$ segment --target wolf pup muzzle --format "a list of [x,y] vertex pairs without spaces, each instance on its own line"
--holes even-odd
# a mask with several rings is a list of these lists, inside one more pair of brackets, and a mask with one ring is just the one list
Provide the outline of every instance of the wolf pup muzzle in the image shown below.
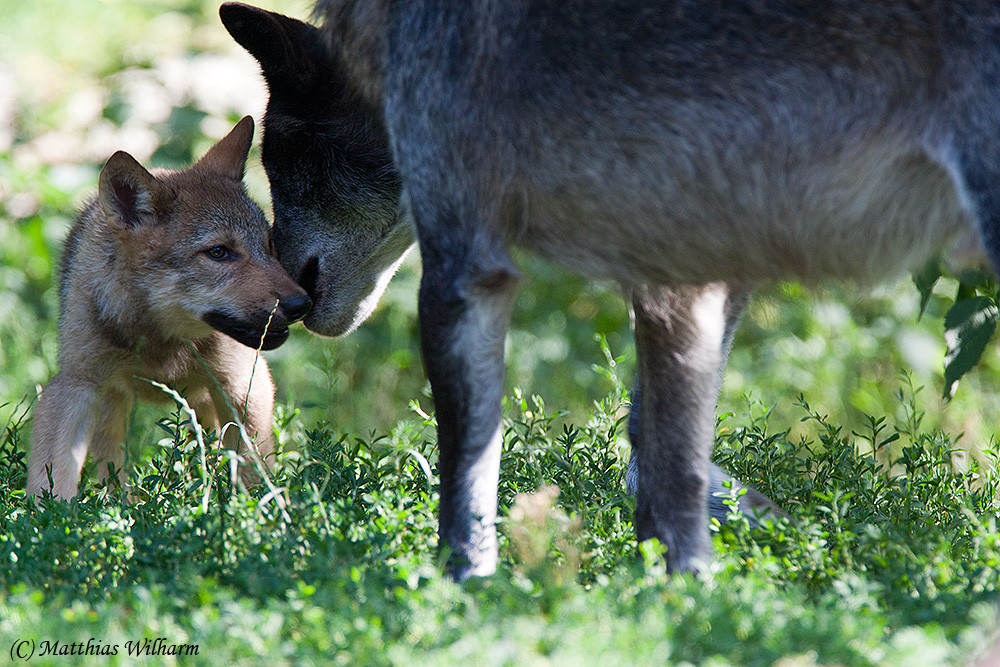
[[276,349],[286,341],[289,335],[289,325],[305,316],[310,310],[312,303],[308,295],[304,292],[279,300],[278,309],[273,314],[259,310],[251,320],[238,318],[221,311],[210,311],[201,318],[209,325],[246,346],[254,349],[271,350]]

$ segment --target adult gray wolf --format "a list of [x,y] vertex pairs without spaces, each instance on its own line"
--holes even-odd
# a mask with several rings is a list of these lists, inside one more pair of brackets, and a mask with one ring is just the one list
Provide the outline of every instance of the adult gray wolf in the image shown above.
[[96,460],[98,475],[105,480],[112,470],[122,470],[125,424],[135,394],[148,400],[166,399],[166,395],[142,379],[150,379],[182,389],[204,425],[215,428],[229,420],[234,408],[263,457],[272,451],[273,384],[265,360],[256,358],[256,348],[274,349],[288,337],[288,324],[302,317],[311,304],[307,295],[287,274],[269,252],[269,227],[261,209],[247,197],[242,180],[253,133],[253,121],[248,115],[193,166],[182,171],[148,171],[124,151],[113,154],[100,173],[98,194],[83,208],[68,236],[61,265],[59,337],[59,373],[44,387],[35,411],[27,484],[29,496],[48,490],[66,500],[76,495],[83,464],[88,453]]
[[451,571],[457,578],[494,572],[497,555],[495,532],[504,336],[520,276],[507,248],[518,245],[584,274],[618,280],[629,293],[634,311],[639,397],[633,418],[638,539],[660,538],[671,570],[691,570],[711,553],[705,510],[716,397],[733,332],[754,285],[775,280],[876,282],[897,276],[969,233],[997,267],[1000,250],[1000,4],[984,0],[829,0],[602,0],[320,0],[321,29],[245,6],[225,4],[221,11],[227,30],[259,60],[272,95],[264,122],[263,159],[272,186],[277,254],[315,301],[305,326],[326,336],[346,333],[367,316],[415,233],[423,264],[419,309],[423,356],[435,399],[441,454],[440,540],[452,550]]

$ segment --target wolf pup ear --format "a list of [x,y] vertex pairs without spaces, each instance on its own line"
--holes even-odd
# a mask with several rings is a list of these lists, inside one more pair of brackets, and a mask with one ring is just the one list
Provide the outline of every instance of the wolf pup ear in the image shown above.
[[314,56],[309,55],[318,49],[325,51],[325,43],[318,28],[296,19],[255,7],[235,2],[226,2],[219,7],[220,19],[231,36],[256,59],[270,88],[294,87],[300,82],[308,79]]
[[111,218],[130,228],[149,222],[155,216],[157,203],[163,188],[159,181],[126,152],[118,151],[110,157],[101,172],[99,178],[98,199],[106,214]]
[[243,179],[247,158],[251,147],[254,130],[254,122],[251,116],[244,116],[228,134],[228,135],[212,146],[204,156],[196,162],[192,169],[209,172],[238,180]]

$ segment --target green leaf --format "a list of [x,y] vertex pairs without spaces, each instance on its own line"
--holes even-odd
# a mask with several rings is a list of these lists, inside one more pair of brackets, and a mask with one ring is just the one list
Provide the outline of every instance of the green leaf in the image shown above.
[[945,338],[948,345],[948,350],[945,356],[945,384],[943,396],[950,399],[955,393],[959,379],[977,364],[993,335],[1000,312],[995,301],[984,295],[957,301],[945,317]]

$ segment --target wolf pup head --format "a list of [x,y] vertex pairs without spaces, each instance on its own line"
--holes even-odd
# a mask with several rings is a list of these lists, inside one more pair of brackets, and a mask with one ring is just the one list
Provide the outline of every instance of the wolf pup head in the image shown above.
[[196,164],[186,170],[149,172],[125,151],[113,154],[100,174],[98,199],[117,247],[114,258],[123,274],[129,276],[128,287],[138,299],[129,300],[144,311],[128,318],[168,339],[196,339],[215,329],[252,348],[275,349],[288,338],[288,325],[303,316],[310,306],[306,293],[286,273],[269,251],[269,228],[262,210],[247,196],[242,180],[253,133],[253,120],[248,116],[241,120],[230,133],[211,148]]
[[400,179],[393,165],[386,132],[379,112],[351,88],[319,29],[295,19],[239,3],[223,3],[219,13],[228,32],[259,62],[270,93],[265,119],[261,155],[270,183],[275,219],[273,232],[277,255],[285,268],[308,291],[314,306],[304,322],[308,329],[332,337],[350,332],[369,316],[413,240],[412,225],[399,213]]

